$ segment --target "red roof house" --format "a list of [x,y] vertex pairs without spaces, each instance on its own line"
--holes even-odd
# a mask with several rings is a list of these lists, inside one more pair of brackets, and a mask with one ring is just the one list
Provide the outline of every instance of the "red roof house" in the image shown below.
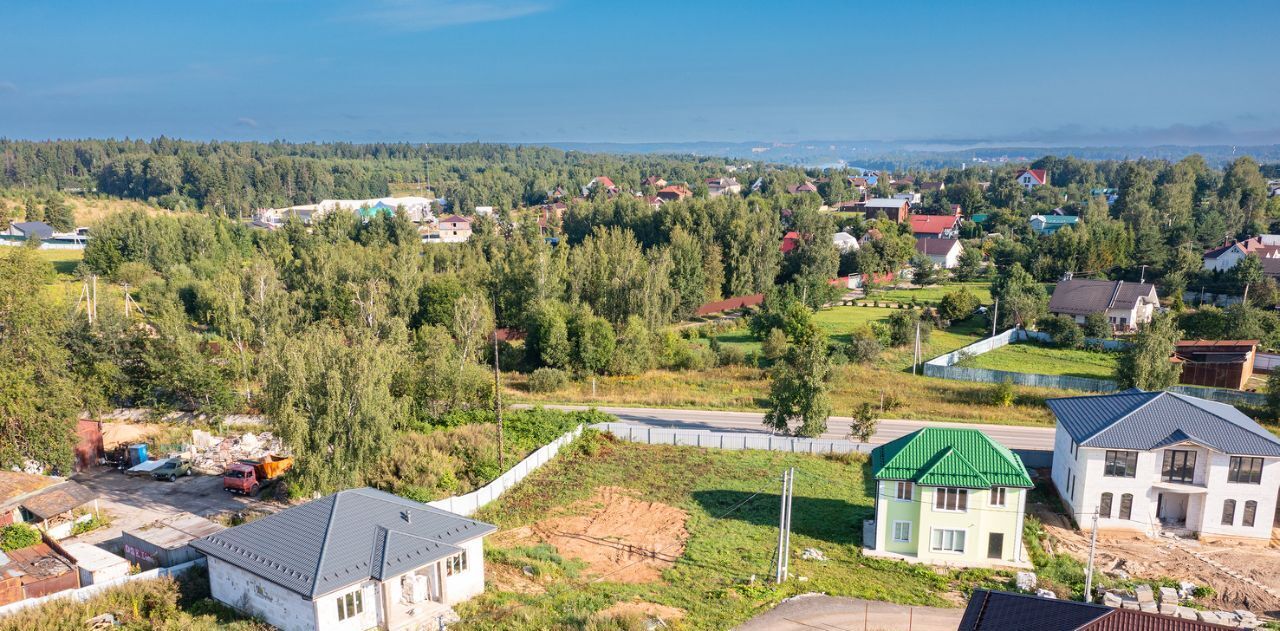
[[959,218],[954,215],[924,215],[912,214],[910,220],[913,236],[917,237],[954,238]]

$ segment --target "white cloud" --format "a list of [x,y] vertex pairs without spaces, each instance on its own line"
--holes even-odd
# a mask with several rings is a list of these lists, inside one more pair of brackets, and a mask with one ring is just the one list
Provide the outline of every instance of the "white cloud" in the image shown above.
[[255,129],[260,126],[259,122],[255,119],[247,117],[241,117],[236,120],[235,124],[239,127],[243,127]]
[[359,9],[339,17],[344,20],[373,23],[392,29],[410,31],[424,31],[465,24],[499,21],[518,18],[543,12],[552,8],[551,1],[535,0],[374,0],[361,2]]

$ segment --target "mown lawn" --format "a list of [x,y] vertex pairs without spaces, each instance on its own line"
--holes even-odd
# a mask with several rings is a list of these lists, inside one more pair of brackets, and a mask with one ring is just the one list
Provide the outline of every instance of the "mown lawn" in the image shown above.
[[980,303],[984,305],[990,305],[992,301],[990,291],[991,281],[971,281],[969,282],[953,282],[945,284],[913,289],[884,288],[871,290],[865,299],[873,301],[877,300],[909,303],[914,299],[919,303],[925,303],[934,304],[940,301],[944,295],[962,288],[967,288],[978,297]]
[[972,357],[964,362],[964,366],[1006,371],[1053,375],[1062,375],[1104,379],[1114,378],[1117,356],[1115,352],[1057,348],[1033,344],[1020,343],[1008,345],[995,350]]
[[[727,451],[618,442],[591,432],[554,461],[476,515],[504,530],[530,525],[554,511],[569,511],[574,503],[591,497],[599,487],[620,487],[633,491],[639,499],[671,505],[688,512],[686,550],[656,583],[626,584],[596,581],[576,563],[544,548],[505,550],[493,545],[486,551],[487,573],[523,571],[525,562],[538,567],[534,574],[544,591],[504,592],[491,587],[485,594],[459,608],[465,630],[585,628],[645,628],[636,621],[600,620],[596,613],[618,602],[639,601],[679,608],[686,616],[672,626],[683,629],[727,629],[775,605],[783,598],[807,591],[919,605],[948,606],[956,601],[943,595],[980,585],[1005,585],[1009,576],[990,572],[951,572],[864,557],[860,554],[861,522],[874,514],[864,458],[833,458],[761,451]],[[778,531],[778,481],[784,467],[796,467],[790,570],[793,580],[779,587],[769,582]],[[827,561],[803,560],[799,554],[807,547],[822,550]]]
[[44,250],[37,250],[38,257],[51,263],[59,274],[69,276],[74,273],[75,269],[79,264],[83,258],[83,250],[77,250],[48,249]]

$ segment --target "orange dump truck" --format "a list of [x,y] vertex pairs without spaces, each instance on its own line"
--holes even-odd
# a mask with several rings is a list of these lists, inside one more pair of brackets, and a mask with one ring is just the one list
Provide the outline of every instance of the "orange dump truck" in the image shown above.
[[241,460],[229,466],[224,474],[224,489],[231,492],[253,495],[288,471],[293,466],[293,458],[273,455],[268,455],[255,460]]

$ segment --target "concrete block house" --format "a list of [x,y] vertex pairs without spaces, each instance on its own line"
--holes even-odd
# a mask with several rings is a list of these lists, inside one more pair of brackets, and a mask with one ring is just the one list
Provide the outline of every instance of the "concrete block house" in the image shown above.
[[1271,539],[1280,482],[1280,439],[1230,405],[1170,392],[1153,392],[1131,389],[1119,393],[1051,399],[1046,401],[1057,419],[1052,474],[1053,484],[1082,529],[1089,530],[1097,513],[1099,531],[1141,532],[1153,537],[1163,533],[1198,534],[1201,539],[1267,545]]
[[1029,563],[1022,544],[1023,518],[1027,494],[1033,483],[1019,456],[974,428],[923,428],[872,450],[871,470],[876,484],[875,520],[863,528],[867,555],[942,565],[1027,567]]
[[482,538],[496,530],[494,526],[369,488],[343,491],[201,539],[190,544],[207,556],[212,597],[286,631],[439,628],[440,621],[454,618],[450,606],[480,594],[484,588]]

